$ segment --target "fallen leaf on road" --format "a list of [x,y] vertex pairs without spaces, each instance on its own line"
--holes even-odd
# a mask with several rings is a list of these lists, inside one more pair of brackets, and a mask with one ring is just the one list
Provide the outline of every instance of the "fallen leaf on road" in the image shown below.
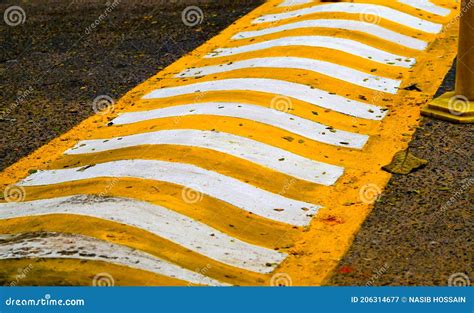
[[396,153],[392,160],[390,164],[382,167],[382,169],[390,173],[407,175],[415,170],[420,168],[426,165],[428,161],[415,156],[407,150],[403,150],[405,151],[400,151]]

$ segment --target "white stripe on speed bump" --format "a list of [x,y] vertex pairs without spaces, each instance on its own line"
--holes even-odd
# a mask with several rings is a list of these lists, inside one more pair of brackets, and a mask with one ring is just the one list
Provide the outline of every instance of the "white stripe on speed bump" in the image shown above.
[[410,37],[375,24],[355,20],[335,19],[317,19],[313,20],[307,20],[253,31],[246,31],[238,33],[231,38],[235,40],[251,38],[295,29],[310,28],[335,28],[353,31],[359,31],[382,39],[391,42],[410,48],[418,50],[425,50],[428,44],[426,41]]
[[440,32],[443,26],[405,13],[382,5],[343,2],[341,3],[322,4],[297,10],[275,14],[268,14],[254,20],[252,23],[258,23],[273,22],[282,20],[316,13],[329,12],[333,12],[359,14],[363,15],[361,18],[365,15],[377,16],[405,26],[429,33],[435,34]]
[[233,117],[254,121],[282,129],[305,137],[316,141],[338,146],[360,149],[364,146],[368,139],[367,135],[353,133],[331,128],[325,125],[290,114],[280,111],[256,105],[240,103],[222,102],[206,102],[200,103],[174,106],[146,111],[141,111],[124,113],[113,120],[113,124],[120,125],[128,124],[161,118],[186,116],[193,115],[207,115]]
[[398,0],[398,2],[402,3],[415,8],[434,14],[442,16],[446,16],[450,14],[451,10],[448,9],[437,5],[428,0]]
[[63,259],[73,259],[98,261],[130,267],[189,282],[194,284],[220,286],[227,285],[198,273],[188,270],[147,253],[133,249],[123,245],[116,244],[86,236],[61,233],[45,232],[38,233],[27,233],[11,235],[0,235],[0,259],[23,259],[28,258]]
[[280,7],[291,6],[299,5],[309,3],[313,1],[311,0],[286,0],[279,5]]
[[205,58],[211,58],[227,56],[250,52],[258,51],[270,48],[292,46],[302,46],[326,48],[341,51],[347,53],[380,63],[407,68],[411,67],[416,64],[416,59],[390,53],[353,40],[338,37],[320,36],[289,36],[247,45],[227,48],[217,48],[212,52],[205,56]]
[[138,134],[122,137],[117,137],[105,140],[105,139],[80,141],[75,147],[67,151],[66,154],[81,154],[99,152],[142,145],[179,145],[204,148],[222,152],[240,158],[253,162],[257,164],[288,175],[315,183],[326,185],[333,185],[343,173],[343,168],[328,164],[311,160],[294,154],[281,149],[264,144],[254,140],[226,133],[212,131],[190,130],[185,129],[183,130],[167,130]]
[[78,168],[39,171],[29,176],[20,182],[20,186],[34,186],[55,184],[104,177],[126,177],[146,179],[169,182],[183,186],[198,191],[247,211],[272,220],[297,226],[305,226],[309,224],[313,216],[321,206],[290,199],[258,188],[233,178],[189,164],[151,160],[122,160]]
[[154,90],[143,97],[143,99],[159,99],[189,94],[216,91],[251,91],[269,93],[286,97],[291,97],[324,108],[352,116],[372,120],[382,120],[386,113],[385,109],[376,106],[342,97],[310,86],[281,80],[258,78],[239,78],[235,79],[230,79],[216,80],[173,87],[167,87]]
[[328,62],[305,58],[291,57],[269,57],[265,58],[257,58],[210,66],[186,69],[174,77],[192,77],[201,76],[241,69],[256,68],[285,68],[306,70],[318,73],[351,83],[363,87],[370,89],[389,93],[396,94],[401,83],[400,80],[391,79],[373,75],[358,71],[351,68]]
[[163,207],[132,199],[78,195],[58,198],[15,203],[0,204],[0,219],[7,219],[19,217],[56,214],[68,214],[88,216],[116,222],[139,228],[171,241],[200,254],[228,265],[261,273],[270,273],[287,256],[283,253],[246,243],[192,219]]

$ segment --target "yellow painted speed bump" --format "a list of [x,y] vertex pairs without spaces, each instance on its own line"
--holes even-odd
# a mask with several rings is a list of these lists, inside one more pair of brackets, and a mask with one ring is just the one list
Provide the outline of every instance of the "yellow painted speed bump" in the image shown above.
[[474,6],[473,1],[463,0],[460,15],[460,29],[456,76],[456,87],[454,92],[448,92],[432,101],[422,112],[425,116],[430,116],[453,122],[464,123],[470,123],[474,122]]
[[420,108],[432,98],[455,57],[453,49],[458,31],[455,19],[458,8],[455,1],[441,0],[412,5],[409,1],[357,1],[330,3],[271,0],[236,22],[220,34],[131,91],[115,104],[114,109],[89,118],[75,128],[3,171],[0,176],[5,191],[0,210],[0,276],[14,280],[18,268],[25,266],[25,259],[42,260],[32,267],[43,277],[26,277],[18,284],[93,284],[102,277],[119,285],[280,285],[319,285],[324,283],[350,245],[354,236],[391,176],[380,168],[389,163],[396,152],[406,148],[420,118]]

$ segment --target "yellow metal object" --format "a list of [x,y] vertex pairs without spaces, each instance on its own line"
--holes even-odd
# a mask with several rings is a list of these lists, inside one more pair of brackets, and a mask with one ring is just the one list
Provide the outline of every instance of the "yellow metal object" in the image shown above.
[[453,122],[462,123],[470,123],[474,122],[474,101],[469,101],[466,97],[458,96],[456,92],[448,92],[439,97],[435,99],[422,111],[423,115],[437,118]]
[[459,123],[474,123],[474,5],[471,1],[463,0],[460,15],[460,26],[459,43],[457,63],[455,92],[448,92],[433,100],[427,107],[422,110],[423,115]]
[[[460,27],[459,44],[457,68],[456,87],[456,95],[462,95],[471,101],[474,101],[474,5],[473,1],[463,0],[462,3],[460,18]],[[472,103],[471,108],[472,110]]]

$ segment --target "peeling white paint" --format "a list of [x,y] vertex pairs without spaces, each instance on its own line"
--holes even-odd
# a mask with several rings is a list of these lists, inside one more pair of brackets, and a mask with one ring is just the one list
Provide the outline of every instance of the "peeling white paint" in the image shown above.
[[96,261],[101,261],[113,264],[126,266],[131,268],[138,269],[196,284],[218,286],[227,285],[198,273],[191,271],[156,257],[150,254],[124,246],[81,235],[58,233],[45,233],[31,233],[11,235],[0,235],[0,259],[15,259],[34,258],[57,259],[72,259]]

